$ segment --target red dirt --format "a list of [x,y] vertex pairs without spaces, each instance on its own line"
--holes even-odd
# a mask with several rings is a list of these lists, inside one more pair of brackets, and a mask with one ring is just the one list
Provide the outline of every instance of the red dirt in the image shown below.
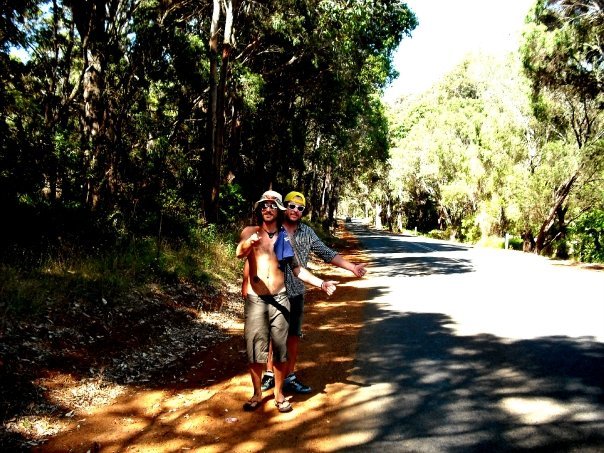
[[[367,291],[353,286],[356,278],[347,272],[325,264],[316,264],[311,268],[319,277],[341,281],[335,295],[328,297],[317,290],[309,290],[307,296],[304,331],[305,335],[301,343],[297,373],[301,380],[314,388],[310,395],[293,395],[290,400],[294,408],[291,413],[281,414],[275,408],[271,392],[265,392],[264,405],[253,413],[243,412],[242,405],[251,395],[251,382],[247,372],[241,322],[232,328],[230,339],[171,366],[168,373],[174,377],[173,382],[161,380],[131,387],[109,405],[78,410],[68,421],[69,429],[33,449],[36,453],[67,452],[173,452],[178,451],[221,452],[292,451],[332,451],[339,446],[335,428],[342,422],[338,407],[356,388],[346,379],[350,374],[357,345],[357,336],[363,321],[363,305]],[[344,233],[351,247],[342,254],[351,261],[364,261],[354,247],[354,239]]]

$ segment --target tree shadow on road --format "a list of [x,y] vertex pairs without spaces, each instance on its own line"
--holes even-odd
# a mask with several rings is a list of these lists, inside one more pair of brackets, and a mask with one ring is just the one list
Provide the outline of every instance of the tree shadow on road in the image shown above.
[[474,269],[469,259],[452,259],[440,257],[414,257],[410,256],[398,257],[387,257],[375,258],[370,262],[372,277],[407,277],[456,274],[474,272]]
[[360,345],[351,380],[366,387],[344,411],[356,411],[356,417],[338,425],[339,435],[350,440],[342,451],[515,451],[601,451],[604,447],[604,345],[589,338],[549,337],[528,340],[512,341],[491,335],[457,336],[453,330],[454,322],[450,317],[437,313],[392,313],[375,304],[366,304],[366,324],[361,334]]
[[[354,229],[360,240],[372,253],[371,259],[368,263],[372,277],[388,277],[397,276],[406,277],[451,274],[474,272],[475,270],[469,257],[463,256],[472,248],[459,244],[449,243],[385,232],[374,233],[362,226],[357,225]],[[451,252],[450,256],[444,255]]]

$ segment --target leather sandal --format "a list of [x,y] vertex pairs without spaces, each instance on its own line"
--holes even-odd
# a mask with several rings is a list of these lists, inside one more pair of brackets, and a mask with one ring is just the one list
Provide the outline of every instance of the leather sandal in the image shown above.
[[250,412],[256,410],[262,403],[262,401],[254,398],[254,397],[250,398],[246,403],[244,403],[243,407],[244,411]]
[[289,401],[286,399],[282,400],[284,401],[279,402],[275,400],[275,404],[277,408],[280,413],[284,413],[289,412],[293,410],[293,408]]

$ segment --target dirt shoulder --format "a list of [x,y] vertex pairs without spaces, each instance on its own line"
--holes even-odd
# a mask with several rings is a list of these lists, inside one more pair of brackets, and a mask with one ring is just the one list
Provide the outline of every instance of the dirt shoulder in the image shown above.
[[[178,451],[228,452],[277,451],[332,451],[337,448],[336,427],[342,420],[338,407],[355,390],[355,384],[346,381],[353,366],[358,333],[363,321],[364,290],[354,286],[356,279],[349,272],[314,262],[310,268],[321,277],[341,281],[335,294],[328,298],[317,290],[308,290],[304,329],[305,334],[300,347],[298,374],[302,381],[314,388],[310,395],[291,395],[293,412],[281,415],[275,408],[271,392],[265,392],[264,406],[252,413],[243,412],[242,405],[251,394],[251,383],[247,372],[243,340],[242,303],[237,297],[237,288],[231,288],[231,297],[220,302],[221,309],[213,312],[216,319],[203,320],[202,327],[196,327],[191,299],[187,303],[177,302],[184,318],[181,327],[166,317],[163,324],[167,333],[150,328],[147,334],[158,337],[152,346],[142,340],[138,331],[131,330],[137,341],[119,343],[121,351],[98,351],[112,356],[117,365],[93,379],[58,368],[37,379],[36,385],[44,395],[44,400],[58,408],[46,418],[47,431],[40,434],[30,443],[32,451],[41,453],[56,452],[155,452]],[[342,232],[351,247],[341,253],[351,261],[363,261],[353,238]],[[118,377],[120,357],[127,357],[120,366],[131,371]],[[159,310],[153,315],[161,321],[166,313]],[[182,332],[187,330],[195,332],[193,337]],[[205,314],[211,319],[212,310]],[[37,424],[44,425],[38,417]]]

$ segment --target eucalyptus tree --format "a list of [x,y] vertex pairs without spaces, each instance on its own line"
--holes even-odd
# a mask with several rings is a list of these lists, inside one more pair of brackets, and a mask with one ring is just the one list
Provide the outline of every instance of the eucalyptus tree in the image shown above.
[[502,59],[481,55],[471,55],[445,77],[442,81],[416,99],[403,99],[392,113],[395,138],[391,152],[390,190],[399,203],[398,215],[402,220],[395,222],[424,231],[435,229],[447,230],[461,239],[474,240],[490,234],[501,234],[511,228],[510,221],[515,209],[509,209],[511,196],[505,184],[512,173],[526,158],[524,139],[527,117],[518,65],[512,56]]
[[436,114],[437,103],[428,92],[416,99],[408,97],[400,99],[391,110],[390,117],[392,136],[392,146],[390,150],[388,181],[392,200],[395,207],[394,214],[395,218],[391,221],[400,231],[404,228],[417,229],[421,231],[429,231],[438,227],[438,207],[440,200],[440,193],[437,181],[438,172],[433,158],[430,140],[434,133],[426,120]]
[[207,136],[207,150],[208,162],[206,175],[210,186],[209,190],[204,191],[206,218],[210,221],[216,221],[218,213],[218,205],[220,189],[222,182],[222,163],[225,150],[225,136],[227,81],[230,68],[231,55],[235,47],[235,31],[237,11],[241,2],[237,0],[213,0],[209,36],[209,85]]
[[[342,165],[349,161],[352,169],[356,167],[353,157],[368,147],[351,141],[356,128],[383,127],[374,120],[379,114],[379,105],[371,99],[392,73],[391,54],[403,35],[415,27],[415,18],[403,3],[390,0],[378,2],[360,1],[351,2],[301,1],[285,0],[267,3],[217,1],[200,7],[192,16],[206,28],[199,36],[207,37],[208,66],[207,95],[200,96],[198,104],[206,114],[205,139],[200,141],[199,176],[206,219],[213,220],[220,211],[221,189],[227,198],[235,193],[227,187],[231,182],[238,183],[244,193],[252,194],[274,185],[282,191],[293,185],[307,192],[318,215],[330,215],[335,209],[343,175],[350,170]],[[179,4],[187,6],[191,2],[174,2],[173,10]],[[211,20],[203,22],[204,11]],[[350,159],[340,159],[342,152]],[[192,27],[187,33],[196,33]],[[222,205],[230,204],[226,198]]]
[[[415,18],[405,5],[396,1],[379,1],[333,2],[310,0],[275,2],[266,7],[266,21],[262,22],[255,45],[260,55],[246,56],[251,73],[260,75],[260,102],[256,104],[257,112],[243,129],[242,146],[245,153],[240,174],[246,184],[274,184],[285,189],[293,185],[306,192],[316,214],[329,216],[334,211],[341,185],[360,164],[369,164],[385,157],[385,139],[378,140],[385,123],[375,95],[393,73],[390,56],[401,38],[415,27]],[[245,181],[248,175],[254,175],[254,181]]]
[[[118,178],[116,166],[120,159],[118,141],[119,119],[116,115],[122,100],[118,97],[127,78],[116,79],[124,74],[119,73],[120,58],[124,58],[129,18],[137,2],[117,1],[77,2],[56,0],[35,2],[35,14],[31,14],[23,23],[27,41],[18,45],[28,56],[23,84],[18,88],[20,95],[32,107],[27,111],[20,112],[22,120],[30,123],[30,142],[38,142],[39,162],[48,162],[38,166],[43,173],[43,184],[47,186],[50,201],[56,200],[60,196],[95,208],[104,196],[116,191]],[[78,196],[70,191],[79,191]]]
[[[119,136],[118,129],[120,118],[115,117],[120,108],[119,90],[122,86],[122,80],[116,80],[121,74],[118,69],[127,55],[129,25],[131,16],[138,5],[138,0],[107,0],[85,1],[63,0],[62,5],[69,9],[71,17],[65,16],[66,27],[74,26],[77,33],[72,33],[69,45],[77,47],[79,59],[78,65],[81,79],[78,88],[82,134],[81,144],[85,163],[86,187],[85,203],[94,209],[101,203],[110,203],[110,197],[118,190],[119,178],[117,165],[122,158],[123,151],[119,145]],[[54,1],[52,10],[55,17],[61,8],[59,1]]]
[[573,0],[538,0],[530,17],[530,27],[525,36],[525,42],[522,49],[526,73],[533,82],[533,105],[540,135],[537,139],[539,156],[554,155],[548,160],[560,163],[545,186],[550,198],[537,230],[535,248],[538,253],[547,248],[555,240],[564,238],[569,210],[575,215],[580,209],[577,204],[579,193],[592,192],[583,187],[601,183],[603,174],[604,104],[603,88],[604,84],[604,5],[598,0],[579,1]]
[[[2,37],[3,90],[2,147],[2,185],[13,188],[7,198],[55,204],[85,211],[89,218],[101,218],[123,232],[156,229],[164,218],[219,220],[221,211],[231,221],[238,209],[220,209],[221,192],[238,204],[272,184],[285,191],[294,184],[307,193],[318,215],[332,216],[344,181],[353,178],[358,167],[371,167],[385,159],[387,129],[376,94],[392,74],[391,53],[403,36],[415,27],[415,19],[404,3],[392,0],[370,1],[279,1],[264,3],[242,0],[206,2],[145,0],[40,0],[24,2],[6,2],[2,17],[7,26]],[[27,50],[26,62],[7,57],[12,45]],[[17,150],[11,158],[10,147]]]
[[13,69],[7,92],[14,94],[7,117],[12,130],[24,137],[15,148],[20,155],[20,166],[14,169],[16,175],[32,174],[32,179],[19,192],[34,200],[43,192],[51,203],[59,201],[70,208],[84,207],[96,211],[100,217],[120,223],[134,212],[149,212],[147,200],[160,201],[160,187],[179,190],[180,177],[190,173],[186,165],[191,161],[179,153],[166,152],[170,143],[189,142],[181,137],[190,132],[181,127],[199,101],[190,86],[195,85],[197,94],[203,90],[199,66],[191,56],[195,51],[196,40],[182,31],[187,27],[195,30],[195,9],[185,8],[190,2],[177,2],[161,7],[158,1],[141,2],[132,0],[82,1],[46,0],[26,3],[28,8],[6,18],[15,31],[21,31],[21,40],[13,39],[9,44],[24,51],[28,58],[21,65],[21,78],[17,74],[17,62],[12,61]]

